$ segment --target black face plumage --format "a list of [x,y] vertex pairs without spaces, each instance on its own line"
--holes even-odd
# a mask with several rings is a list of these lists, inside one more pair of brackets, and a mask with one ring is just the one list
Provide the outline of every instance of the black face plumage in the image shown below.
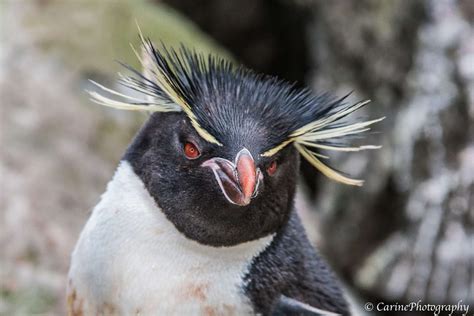
[[[194,129],[186,116],[181,113],[166,114],[155,113],[150,118],[127,150],[124,159],[130,162],[134,170],[141,179],[152,196],[171,222],[186,236],[201,243],[216,246],[228,246],[255,239],[276,231],[287,219],[292,206],[298,170],[298,155],[293,147],[284,148],[275,158],[279,163],[277,172],[272,177],[263,170],[263,180],[258,189],[258,193],[248,205],[242,206],[232,204],[226,199],[218,185],[211,169],[203,166],[202,163],[214,157],[222,157],[230,160],[234,159],[232,147],[213,144],[203,140]],[[200,148],[201,155],[198,159],[188,160],[184,154],[183,148],[186,141],[192,141]],[[271,159],[262,157],[255,160],[257,167],[264,170]],[[256,157],[256,151],[251,154]]]
[[[90,92],[94,102],[115,108],[155,112],[129,148],[125,156],[166,215],[186,236],[203,243],[213,245],[231,245],[254,239],[275,231],[284,224],[290,212],[295,190],[298,166],[298,153],[328,177],[347,184],[361,185],[362,181],[348,178],[327,166],[320,160],[328,158],[316,150],[355,151],[377,147],[373,146],[349,147],[343,137],[366,131],[370,125],[380,120],[349,123],[343,119],[367,103],[348,104],[344,98],[336,99],[328,94],[316,95],[305,89],[298,89],[288,83],[275,78],[257,74],[241,66],[234,66],[229,62],[216,57],[200,55],[183,47],[177,51],[163,47],[158,52],[150,41],[142,38],[144,55],[137,56],[146,70],[143,74],[125,65],[136,77],[121,77],[120,84],[144,94],[144,98],[132,97],[96,84],[100,89],[125,100],[121,101]],[[182,150],[187,142],[194,144],[202,154],[196,159],[188,159]],[[273,176],[267,172],[269,166],[276,163],[278,169]]]

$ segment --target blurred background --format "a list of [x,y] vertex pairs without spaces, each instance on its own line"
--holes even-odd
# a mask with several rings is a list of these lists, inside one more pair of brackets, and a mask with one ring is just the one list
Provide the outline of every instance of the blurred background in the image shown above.
[[171,45],[184,44],[202,51],[218,54],[260,71],[308,86],[317,91],[330,91],[341,96],[353,90],[351,100],[372,99],[362,115],[375,118],[386,115],[387,119],[375,128],[381,133],[370,136],[370,142],[384,145],[382,150],[331,157],[333,165],[367,181],[363,188],[345,186],[328,180],[304,163],[300,191],[296,201],[311,238],[340,276],[356,301],[415,302],[446,304],[469,303],[474,306],[474,0],[352,0],[235,0],[231,1],[159,0],[118,1],[42,0],[0,0],[0,107],[0,315],[64,314],[66,277],[70,253],[91,209],[97,202],[128,143],[147,115],[110,110],[91,103],[83,90],[90,88],[89,78],[112,86],[120,68],[115,59],[139,67],[128,44],[138,44],[136,19],[146,36]]

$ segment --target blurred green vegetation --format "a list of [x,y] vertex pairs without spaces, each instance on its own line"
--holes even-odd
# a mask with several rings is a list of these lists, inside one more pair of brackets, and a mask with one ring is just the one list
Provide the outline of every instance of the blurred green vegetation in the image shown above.
[[28,29],[35,30],[37,43],[39,47],[47,53],[54,54],[70,67],[76,70],[97,70],[105,73],[122,68],[113,60],[119,60],[136,67],[140,66],[130,46],[139,47],[139,42],[137,24],[138,23],[144,35],[158,45],[161,41],[168,46],[178,47],[181,43],[202,52],[209,52],[227,58],[231,58],[229,54],[208,36],[199,30],[196,25],[173,9],[161,3],[144,0],[128,1],[124,0],[110,1],[55,1],[38,2],[39,10],[31,11],[25,22]]
[[0,289],[0,296],[9,303],[7,308],[0,314],[7,315],[47,315],[51,314],[51,307],[58,303],[58,299],[55,293],[52,293],[46,289],[34,286],[20,291],[9,291],[5,289]]

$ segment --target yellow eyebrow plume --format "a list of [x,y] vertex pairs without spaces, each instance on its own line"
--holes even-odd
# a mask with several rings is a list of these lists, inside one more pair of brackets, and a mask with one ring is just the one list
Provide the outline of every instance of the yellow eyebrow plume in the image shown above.
[[180,91],[180,86],[176,84],[176,79],[179,75],[174,68],[177,64],[183,67],[183,71],[190,72],[190,66],[187,60],[178,54],[171,54],[164,48],[166,54],[158,54],[150,40],[145,40],[137,22],[141,44],[145,52],[154,62],[150,63],[146,63],[134,47],[130,45],[142,67],[147,67],[148,72],[151,76],[150,80],[139,73],[140,79],[133,78],[120,75],[120,83],[131,89],[152,97],[152,100],[139,98],[126,95],[117,91],[113,90],[93,81],[90,81],[100,89],[112,95],[122,98],[123,100],[118,100],[105,96],[93,91],[88,91],[92,101],[98,104],[122,110],[157,112],[184,112],[189,119],[193,127],[200,136],[208,142],[222,146],[218,140],[200,125],[192,109],[183,96],[184,91]]
[[372,124],[382,121],[385,117],[377,119],[360,122],[343,124],[335,127],[331,124],[359,109],[371,101],[367,100],[346,107],[327,116],[309,123],[291,133],[287,140],[261,154],[264,157],[270,157],[274,155],[291,143],[293,143],[298,152],[312,165],[327,177],[339,182],[350,185],[361,186],[364,180],[352,179],[343,175],[330,167],[319,159],[321,155],[314,151],[318,149],[333,151],[354,152],[364,150],[381,148],[381,146],[368,145],[358,146],[336,146],[323,143],[329,140],[369,131]]

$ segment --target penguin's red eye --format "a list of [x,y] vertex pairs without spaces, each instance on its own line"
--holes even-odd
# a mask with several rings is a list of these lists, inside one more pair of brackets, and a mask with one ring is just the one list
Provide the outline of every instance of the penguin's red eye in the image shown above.
[[186,142],[184,146],[184,150],[185,156],[189,159],[195,159],[199,157],[201,155],[199,150],[198,149],[194,144],[190,142]]
[[275,160],[270,163],[270,164],[267,168],[267,172],[270,176],[274,175],[277,169],[277,164],[276,160]]

